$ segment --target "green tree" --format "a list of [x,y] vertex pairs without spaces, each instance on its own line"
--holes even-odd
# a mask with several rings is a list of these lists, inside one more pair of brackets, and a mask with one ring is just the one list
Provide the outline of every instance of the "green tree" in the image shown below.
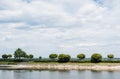
[[108,54],[107,57],[111,59],[115,57],[114,56],[113,54]]
[[92,54],[91,58],[91,62],[92,62],[96,63],[101,62],[102,58],[102,55],[98,53],[93,53],[95,54]]
[[68,62],[71,58],[71,56],[67,54],[59,54],[58,59],[59,62]]
[[27,56],[32,59],[34,57],[31,53],[30,55]]
[[51,54],[50,53],[49,58],[53,59],[57,58],[58,55],[56,54]]
[[7,55],[9,59],[10,58],[13,56],[10,54]]
[[39,55],[39,59],[42,59],[41,55],[40,57]]
[[7,54],[3,54],[2,57],[3,59],[7,59],[8,57],[8,55]]
[[29,54],[28,56],[26,53],[25,58],[29,58]]
[[77,57],[78,58],[80,59],[84,59],[85,58],[85,54],[81,53],[82,54],[78,54]]
[[27,57],[26,56],[26,54],[22,49],[18,48],[14,53],[14,57],[19,59]]

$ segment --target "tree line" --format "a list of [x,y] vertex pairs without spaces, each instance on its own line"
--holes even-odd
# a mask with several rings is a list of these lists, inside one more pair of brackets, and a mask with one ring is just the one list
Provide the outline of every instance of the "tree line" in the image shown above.
[[[20,48],[16,49],[16,51],[14,53],[14,59],[19,59],[17,60],[24,59],[33,59],[34,57],[34,55],[32,54],[28,54],[24,51],[21,49]],[[57,59],[58,62],[69,62],[71,58],[72,57],[68,54],[58,54],[60,55],[53,53],[49,55],[49,57],[52,61],[53,60]],[[91,58],[91,62],[101,62],[102,58],[102,55],[99,53],[94,53],[93,55],[92,53],[90,60]],[[77,53],[76,58],[78,58],[80,60],[82,60],[86,58],[86,55],[82,53],[78,54]],[[3,54],[2,57],[4,59],[8,59],[12,58],[12,55],[10,54]],[[114,58],[114,55],[113,54],[109,54],[106,56],[110,59]],[[41,55],[40,57],[39,55],[39,59],[42,59]]]

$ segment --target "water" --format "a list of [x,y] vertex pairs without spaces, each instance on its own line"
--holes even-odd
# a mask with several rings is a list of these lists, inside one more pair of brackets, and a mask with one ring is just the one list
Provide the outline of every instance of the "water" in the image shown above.
[[109,72],[107,71],[98,71],[100,72],[96,71],[87,71],[89,70],[83,71],[77,71],[73,70],[67,71],[50,71],[48,70],[44,71],[46,70],[39,71],[31,70],[33,71],[27,70],[0,70],[0,79],[116,79],[120,78],[120,72],[114,71]]

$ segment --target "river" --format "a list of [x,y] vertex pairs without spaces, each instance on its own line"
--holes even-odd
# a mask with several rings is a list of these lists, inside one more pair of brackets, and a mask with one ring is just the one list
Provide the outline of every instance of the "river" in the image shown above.
[[66,71],[62,70],[64,71],[50,70],[42,70],[40,71],[36,70],[38,71],[34,70],[0,70],[0,79],[116,79],[120,78],[120,72],[116,71],[92,71],[88,70],[80,71],[72,70]]

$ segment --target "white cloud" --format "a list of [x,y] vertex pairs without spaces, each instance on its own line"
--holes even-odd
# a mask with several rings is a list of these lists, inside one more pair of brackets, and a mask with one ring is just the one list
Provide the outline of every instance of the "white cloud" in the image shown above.
[[74,43],[64,44],[62,44],[58,47],[65,49],[63,48],[67,49],[66,48],[70,49],[73,48],[71,49],[82,47],[87,47],[92,46],[90,47],[96,46],[103,45],[98,43],[93,43],[87,42],[89,43],[85,42],[80,42],[76,43],[78,42]]
[[[100,1],[103,3],[97,2],[93,0],[59,0],[61,1],[55,0],[33,0],[29,1],[25,0],[1,0],[0,3],[0,44],[1,42],[0,47],[2,49],[9,50],[8,53],[11,49],[11,54],[16,48],[20,47],[24,49],[28,52],[36,54],[36,56],[41,55],[46,56],[46,54],[48,54],[52,52],[60,53],[60,52],[72,54],[73,56],[79,52],[84,52],[89,55],[92,52],[103,52],[103,53],[102,54],[106,55],[104,52],[112,52],[116,55],[119,55],[118,51],[120,51],[118,47],[119,47],[120,43],[120,34],[119,29],[120,31],[120,25],[119,20],[120,22],[119,0],[110,0]],[[5,52],[1,50],[1,54]]]

